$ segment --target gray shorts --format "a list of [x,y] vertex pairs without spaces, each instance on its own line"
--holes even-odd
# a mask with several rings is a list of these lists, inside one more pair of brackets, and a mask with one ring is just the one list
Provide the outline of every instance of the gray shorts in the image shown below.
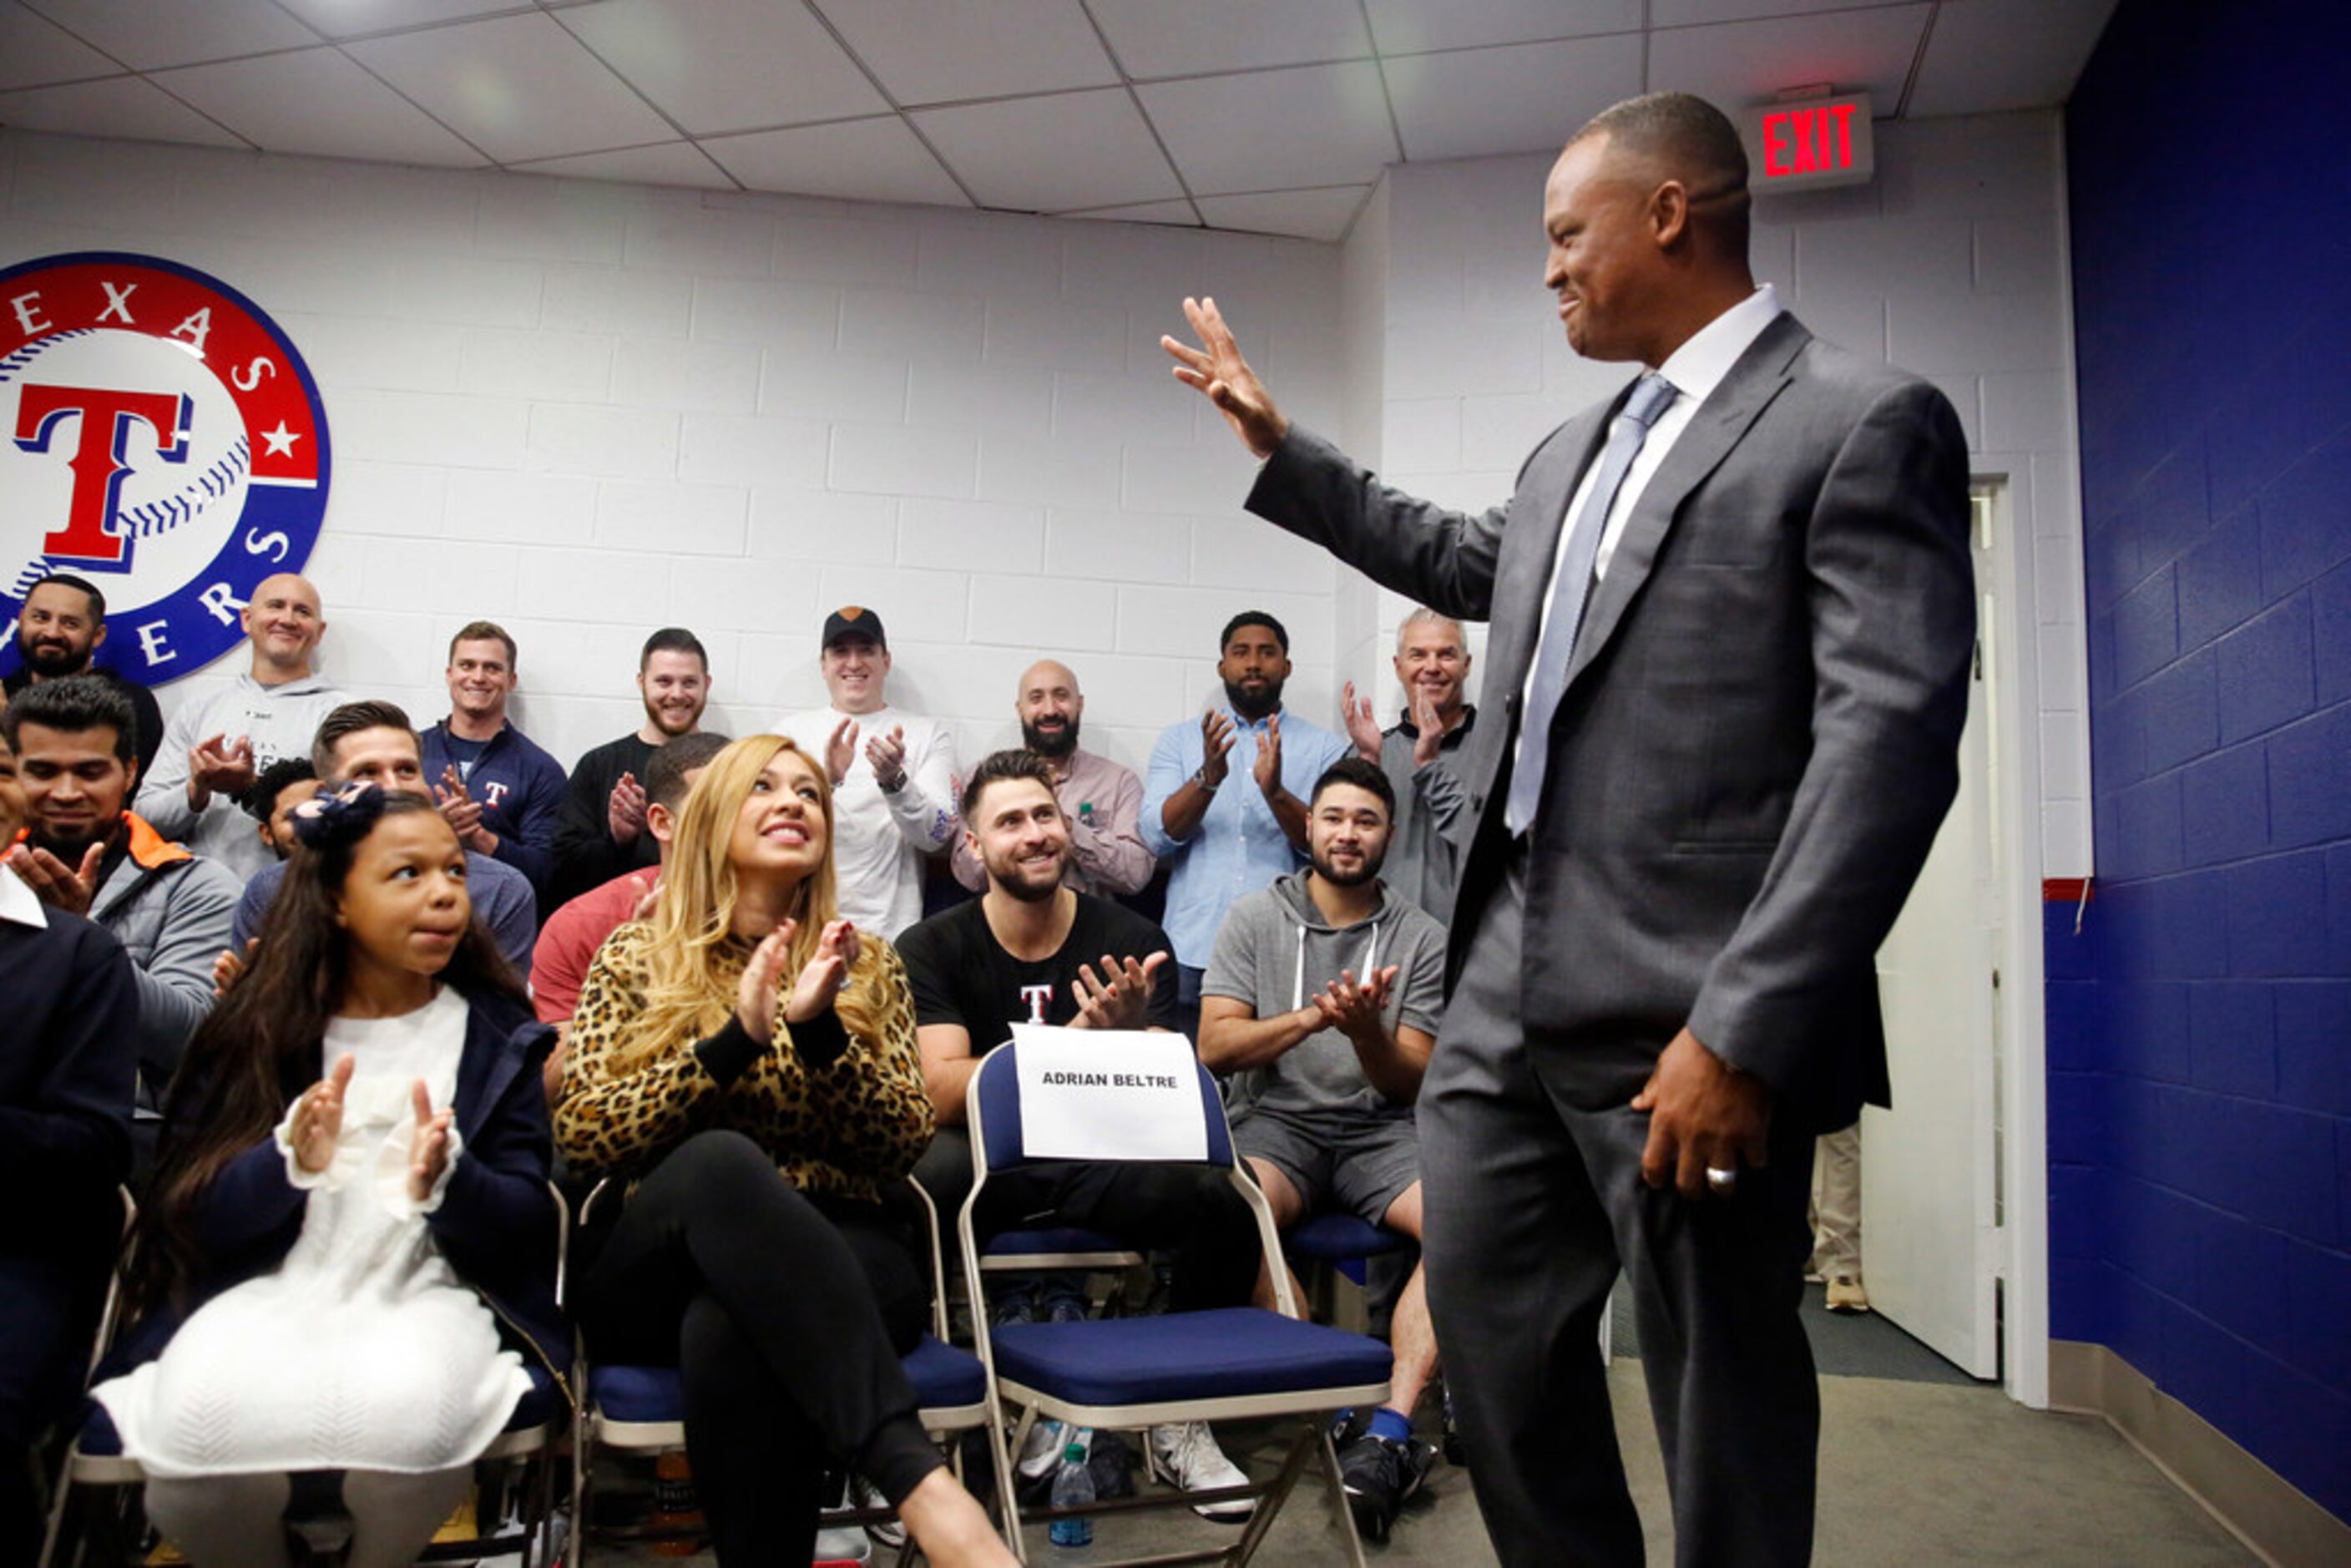
[[1262,1159],[1280,1172],[1299,1194],[1308,1216],[1332,1209],[1353,1214],[1377,1226],[1395,1199],[1420,1178],[1415,1118],[1409,1113],[1389,1116],[1300,1113],[1254,1108],[1233,1129],[1236,1151],[1242,1156]]

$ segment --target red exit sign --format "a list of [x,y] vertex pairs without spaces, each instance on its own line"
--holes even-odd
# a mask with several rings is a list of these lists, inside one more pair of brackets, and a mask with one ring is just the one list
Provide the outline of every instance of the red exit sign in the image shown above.
[[1867,182],[1874,174],[1874,141],[1869,95],[1860,94],[1790,99],[1745,110],[1740,127],[1750,162],[1750,188],[1758,194]]

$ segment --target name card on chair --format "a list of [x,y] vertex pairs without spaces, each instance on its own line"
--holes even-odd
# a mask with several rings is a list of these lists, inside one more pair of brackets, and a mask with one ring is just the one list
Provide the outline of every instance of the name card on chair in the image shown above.
[[1024,1150],[1029,1158],[1204,1161],[1207,1156],[1206,1120],[1196,1060],[1189,1041],[1179,1033],[1088,1030],[1016,1023],[1011,1030],[1016,1045]]

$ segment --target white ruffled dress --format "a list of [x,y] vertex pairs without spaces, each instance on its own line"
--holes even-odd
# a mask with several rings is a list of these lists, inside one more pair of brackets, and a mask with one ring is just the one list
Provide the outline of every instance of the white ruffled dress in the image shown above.
[[422,1077],[436,1109],[452,1103],[469,1009],[447,987],[428,1006],[397,1019],[331,1021],[325,1036],[323,1061],[355,1058],[340,1139],[329,1168],[313,1176],[297,1165],[282,1122],[276,1135],[292,1185],[310,1190],[300,1234],[277,1270],[227,1289],[192,1314],[157,1359],[93,1390],[120,1433],[125,1451],[152,1475],[169,1477],[337,1469],[422,1473],[472,1461],[497,1437],[529,1383],[518,1354],[501,1348],[495,1315],[440,1256],[426,1223],[464,1153],[453,1129],[450,1166],[424,1204],[413,1202],[404,1185],[414,1118],[411,1084]]

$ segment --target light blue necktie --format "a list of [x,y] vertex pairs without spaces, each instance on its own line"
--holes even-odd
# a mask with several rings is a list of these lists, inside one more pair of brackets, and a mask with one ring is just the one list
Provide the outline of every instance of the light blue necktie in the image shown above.
[[1504,826],[1514,838],[1529,830],[1540,805],[1548,758],[1550,730],[1564,690],[1565,677],[1590,590],[1597,552],[1616,493],[1654,423],[1678,393],[1673,384],[1653,371],[1639,378],[1624,407],[1614,419],[1593,487],[1571,526],[1564,554],[1552,586],[1520,734],[1518,758],[1505,807]]

